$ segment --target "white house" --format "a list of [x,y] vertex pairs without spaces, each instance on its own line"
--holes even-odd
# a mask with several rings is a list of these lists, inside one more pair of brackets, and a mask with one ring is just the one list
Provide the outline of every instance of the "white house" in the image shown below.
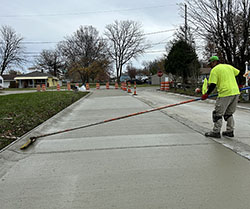
[[0,88],[1,90],[4,86],[2,85],[4,85],[4,81],[2,76],[0,76]]
[[13,79],[17,76],[12,74],[10,76],[10,74],[8,75],[2,75],[2,76],[4,80],[3,84],[3,88],[11,88],[16,87],[16,81]]
[[166,78],[170,77],[166,74],[164,72],[162,76],[163,77],[160,77],[156,74],[151,76],[151,84],[154,85],[160,85],[160,82],[165,82]]
[[208,80],[209,76],[210,73],[211,69],[212,68],[200,68],[200,72],[199,79],[200,82],[204,82],[203,81],[206,77]]

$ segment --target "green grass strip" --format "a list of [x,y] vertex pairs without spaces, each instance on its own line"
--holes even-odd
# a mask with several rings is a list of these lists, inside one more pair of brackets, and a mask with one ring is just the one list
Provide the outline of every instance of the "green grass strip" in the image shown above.
[[81,98],[87,94],[86,92],[77,92],[61,91],[59,92],[53,91],[51,92],[39,92],[19,94],[14,94],[10,95],[0,96],[0,149],[14,141],[16,137],[20,137],[29,131],[45,121],[65,108]]

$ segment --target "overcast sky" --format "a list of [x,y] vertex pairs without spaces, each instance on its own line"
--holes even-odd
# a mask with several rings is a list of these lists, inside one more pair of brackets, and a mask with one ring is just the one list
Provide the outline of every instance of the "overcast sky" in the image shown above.
[[[175,29],[184,24],[184,20],[180,16],[179,6],[176,4],[184,2],[181,0],[156,0],[152,1],[144,0],[84,0],[45,0],[41,1],[27,0],[18,1],[16,0],[9,1],[0,0],[1,9],[0,18],[0,26],[7,25],[12,27],[19,34],[24,38],[26,50],[29,54],[31,61],[33,56],[38,54],[43,49],[54,49],[57,42],[64,40],[65,37],[73,34],[80,26],[91,25],[97,29],[102,36],[106,25],[112,23],[116,20],[132,20],[142,23],[142,28],[145,34],[157,32],[153,34],[146,35],[147,41],[151,43],[167,42],[171,39]],[[165,43],[155,45],[144,55],[139,58],[138,61],[133,61],[133,66],[140,67],[143,61],[152,61],[157,58],[161,57],[165,48]],[[29,62],[28,67],[32,66],[32,62]],[[168,30],[172,31],[166,32]]]

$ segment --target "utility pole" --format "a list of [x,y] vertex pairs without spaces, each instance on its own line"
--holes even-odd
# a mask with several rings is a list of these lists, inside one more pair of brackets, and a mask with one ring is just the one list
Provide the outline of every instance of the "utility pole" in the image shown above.
[[187,6],[185,3],[185,40],[187,43]]

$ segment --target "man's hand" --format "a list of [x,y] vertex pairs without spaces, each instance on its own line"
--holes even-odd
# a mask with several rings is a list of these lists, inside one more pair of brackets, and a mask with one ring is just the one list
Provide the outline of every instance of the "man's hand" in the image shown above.
[[208,98],[208,94],[206,93],[207,94],[203,94],[201,98],[202,100],[206,100]]
[[247,72],[242,76],[244,77],[248,77],[248,76],[250,72],[249,70],[248,72]]

